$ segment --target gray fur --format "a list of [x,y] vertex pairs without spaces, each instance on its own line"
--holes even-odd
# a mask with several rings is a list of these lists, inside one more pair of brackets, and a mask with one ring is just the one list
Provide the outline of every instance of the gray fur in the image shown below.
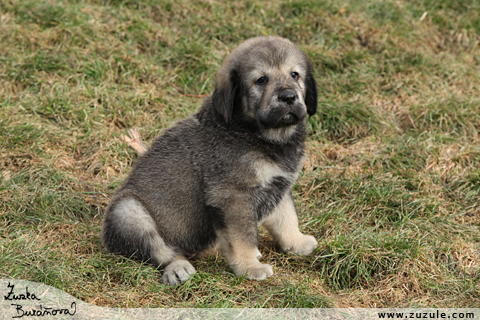
[[[163,279],[166,284],[178,284],[196,272],[187,259],[217,244],[238,277],[245,274],[250,279],[262,280],[274,274],[271,266],[258,262],[258,225],[264,221],[281,250],[308,255],[317,246],[316,239],[299,233],[297,216],[291,195],[291,189],[302,167],[304,158],[305,116],[315,114],[317,103],[317,90],[310,63],[304,54],[289,41],[278,37],[259,37],[245,41],[228,56],[217,74],[215,93],[206,99],[198,112],[165,132],[138,161],[124,185],[118,191],[107,208],[103,224],[102,239],[107,250],[165,267]],[[266,83],[257,79],[266,78]]]

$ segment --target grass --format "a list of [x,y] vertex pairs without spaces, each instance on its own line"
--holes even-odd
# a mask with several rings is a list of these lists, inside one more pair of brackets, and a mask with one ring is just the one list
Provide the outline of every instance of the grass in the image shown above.
[[[0,3],[0,277],[33,280],[57,287],[86,302],[113,307],[477,307],[480,302],[480,6],[477,0],[353,1],[237,1],[226,4],[220,1],[118,0],[27,1],[13,0]],[[235,277],[221,256],[193,261],[198,273],[181,287],[163,287],[159,272],[150,266],[104,252],[99,239],[101,219],[108,200],[125,178],[138,156],[118,139],[131,127],[138,126],[148,144],[162,131],[193,112],[202,102],[193,96],[212,93],[215,73],[226,55],[242,40],[264,34],[281,35],[297,43],[313,61],[319,88],[319,113],[309,120],[308,159],[294,190],[302,230],[319,238],[319,247],[310,257],[286,256],[275,249],[271,239],[262,230],[260,240],[264,261],[274,266],[275,276],[261,283]]]

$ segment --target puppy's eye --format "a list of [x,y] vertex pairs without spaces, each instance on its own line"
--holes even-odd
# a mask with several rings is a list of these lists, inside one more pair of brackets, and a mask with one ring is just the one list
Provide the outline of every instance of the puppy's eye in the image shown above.
[[291,75],[293,79],[298,80],[300,77],[298,73],[299,72],[291,72]]
[[264,84],[268,82],[268,78],[265,77],[261,77],[255,81],[255,84]]

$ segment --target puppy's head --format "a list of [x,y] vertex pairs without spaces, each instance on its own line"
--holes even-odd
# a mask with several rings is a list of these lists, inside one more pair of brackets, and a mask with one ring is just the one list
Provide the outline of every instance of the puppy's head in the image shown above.
[[316,82],[313,76],[311,65],[304,53],[297,48],[288,40],[283,38],[270,36],[253,38],[246,41],[234,50],[226,59],[216,77],[216,86],[212,99],[215,112],[224,119],[227,124],[233,120],[244,121],[254,125],[263,132],[265,136],[277,140],[286,138],[293,132],[296,125],[305,119],[307,114],[312,116],[317,110],[317,93]]

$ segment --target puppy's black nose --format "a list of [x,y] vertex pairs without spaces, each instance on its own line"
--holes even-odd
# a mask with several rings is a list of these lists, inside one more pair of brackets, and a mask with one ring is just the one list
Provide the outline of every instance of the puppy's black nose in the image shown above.
[[291,91],[287,90],[289,91],[285,91],[280,94],[279,97],[280,100],[287,103],[287,104],[291,104],[295,101],[296,97],[296,96],[295,92]]

